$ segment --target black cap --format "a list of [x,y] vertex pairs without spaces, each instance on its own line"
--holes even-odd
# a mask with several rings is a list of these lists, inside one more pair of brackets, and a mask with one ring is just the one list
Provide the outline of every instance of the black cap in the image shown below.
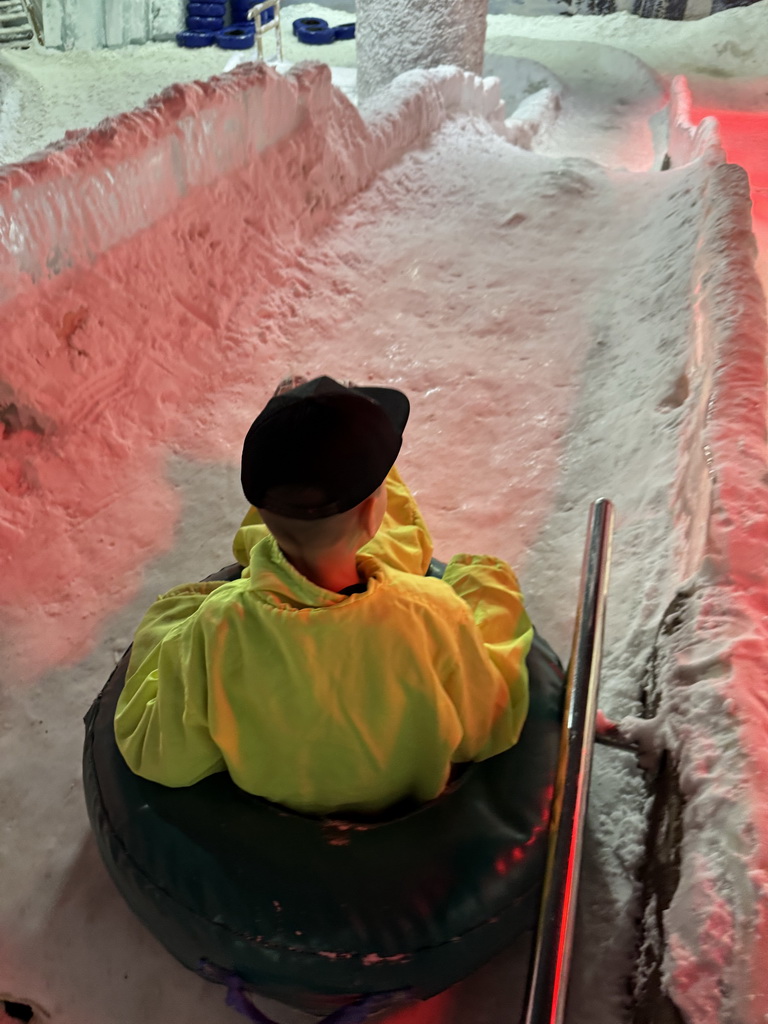
[[361,502],[378,488],[394,463],[402,445],[402,434],[411,409],[407,397],[397,390],[373,387],[347,387],[328,377],[319,377],[272,398],[251,426],[244,441],[241,466],[241,482],[246,499],[254,506],[289,518],[311,520],[324,518],[347,511]]

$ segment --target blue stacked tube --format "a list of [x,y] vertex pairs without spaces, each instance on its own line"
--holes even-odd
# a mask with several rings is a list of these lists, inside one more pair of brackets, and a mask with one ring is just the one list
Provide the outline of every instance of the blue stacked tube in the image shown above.
[[[227,0],[188,0],[186,11],[186,28],[176,36],[178,45],[191,48],[203,47],[215,44],[226,49],[247,49],[255,44],[255,22],[247,16],[257,0],[230,0],[231,21],[225,29]],[[262,25],[268,24],[275,19],[276,9],[273,5],[260,13],[260,21]]]
[[293,33],[301,43],[308,45],[323,45],[330,44],[337,40],[343,40],[354,39],[356,26],[354,22],[344,24],[331,28],[324,19],[313,17],[301,17],[293,21],[292,25]]
[[254,5],[255,0],[230,0],[231,22],[228,28],[217,35],[216,42],[220,48],[242,50],[251,48],[255,42],[255,24],[253,20],[248,18],[249,9]]
[[178,33],[176,38],[178,45],[191,48],[197,48],[212,45],[216,40],[216,35],[224,29],[226,10],[226,0],[207,0],[203,3],[196,0],[188,0],[186,11],[186,30]]

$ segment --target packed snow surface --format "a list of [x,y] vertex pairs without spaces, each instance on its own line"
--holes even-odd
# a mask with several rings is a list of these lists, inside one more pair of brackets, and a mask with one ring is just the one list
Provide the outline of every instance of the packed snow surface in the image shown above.
[[[499,33],[490,18],[486,62],[496,61],[506,95],[524,102],[504,126],[492,90],[445,73],[410,76],[361,116],[316,70],[287,81],[245,69],[223,84],[175,91],[145,115],[114,122],[4,176],[4,333],[1,551],[4,562],[3,792],[5,797],[0,996],[37,1004],[59,1024],[230,1021],[219,992],[172,963],[121,904],[88,836],[79,783],[80,719],[153,595],[228,561],[228,543],[244,509],[237,481],[238,446],[250,421],[283,375],[321,373],[402,387],[414,403],[401,468],[420,500],[441,556],[461,550],[497,552],[518,568],[533,619],[567,658],[588,503],[603,492],[618,505],[601,704],[611,717],[635,714],[650,657],[668,684],[656,720],[638,730],[648,747],[665,746],[679,756],[688,805],[682,886],[671,909],[666,972],[672,995],[694,1024],[764,1020],[768,814],[763,793],[766,713],[758,684],[765,674],[764,597],[765,492],[756,485],[765,463],[764,327],[753,269],[744,175],[721,165],[714,129],[687,130],[685,88],[676,87],[669,133],[668,82],[657,74],[692,70],[696,107],[763,107],[768,1],[685,26],[606,18],[505,20]],[[569,1021],[625,1021],[644,826],[642,776],[631,757],[597,751]],[[144,100],[164,83],[196,74],[189,53],[151,45],[129,53],[3,56],[0,145],[11,159]],[[396,1015],[401,1024],[511,1020],[521,958],[517,949],[434,1001]],[[143,231],[132,230],[130,187],[111,193],[107,181],[141,181]],[[81,106],[103,58],[110,70],[98,99]],[[61,199],[77,183],[91,189],[92,209]],[[707,71],[732,72],[754,76],[719,90]],[[226,55],[208,50],[194,67],[219,72]],[[661,647],[656,636],[673,606],[679,614]],[[241,147],[220,145],[230,122]],[[677,158],[660,174],[666,142]],[[545,91],[523,98],[538,74]]]

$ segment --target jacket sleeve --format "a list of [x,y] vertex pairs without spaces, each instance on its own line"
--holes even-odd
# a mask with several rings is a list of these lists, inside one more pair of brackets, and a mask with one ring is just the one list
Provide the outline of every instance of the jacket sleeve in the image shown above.
[[447,566],[444,579],[462,599],[466,607],[466,614],[461,616],[456,632],[454,662],[446,689],[456,709],[463,728],[463,739],[453,755],[453,761],[483,760],[509,748],[517,742],[528,712],[529,698],[526,658],[533,639],[533,628],[524,607],[518,581],[513,571],[501,560],[485,556],[456,555]]
[[225,762],[208,729],[206,638],[198,620],[197,610],[205,594],[192,587],[179,587],[160,598],[152,607],[139,628],[123,691],[118,701],[115,718],[115,737],[124,759],[134,773],[155,782],[172,787],[188,786],[211,774],[225,769]]

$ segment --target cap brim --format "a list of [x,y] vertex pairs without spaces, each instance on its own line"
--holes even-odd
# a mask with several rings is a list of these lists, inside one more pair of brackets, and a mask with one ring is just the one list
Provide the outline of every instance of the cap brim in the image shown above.
[[395,389],[376,387],[349,387],[350,391],[356,392],[374,401],[382,407],[398,433],[402,435],[408,420],[410,411],[410,402],[405,394]]

